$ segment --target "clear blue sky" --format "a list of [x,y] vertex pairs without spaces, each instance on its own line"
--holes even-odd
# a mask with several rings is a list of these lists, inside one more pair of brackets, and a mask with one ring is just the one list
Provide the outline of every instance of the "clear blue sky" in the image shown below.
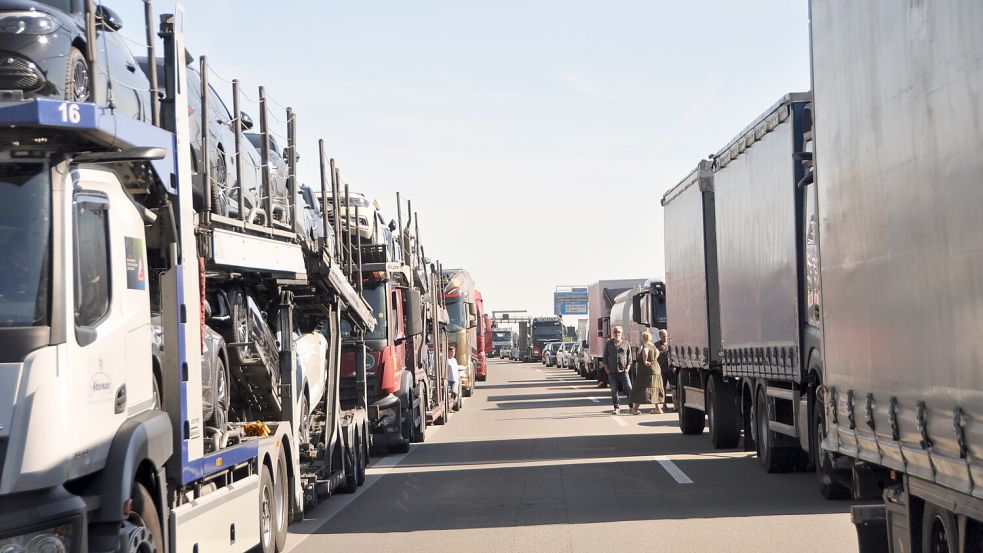
[[[193,55],[207,54],[214,69],[225,78],[239,77],[251,97],[260,83],[279,102],[298,111],[302,180],[318,183],[317,139],[321,137],[352,187],[380,200],[393,219],[396,191],[413,200],[427,253],[450,267],[469,267],[490,309],[527,309],[534,315],[550,313],[554,285],[585,284],[600,279],[663,276],[661,195],[786,92],[809,89],[807,0],[699,1],[470,0],[341,2],[323,1],[193,0],[186,2],[186,43]],[[103,0],[122,15],[125,36],[142,40],[142,0]],[[156,13],[173,10],[173,0],[156,0]],[[245,110],[257,119],[255,106]]]

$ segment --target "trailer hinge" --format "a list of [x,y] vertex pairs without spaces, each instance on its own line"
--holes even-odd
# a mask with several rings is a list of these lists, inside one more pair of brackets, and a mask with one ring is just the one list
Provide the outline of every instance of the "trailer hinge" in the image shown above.
[[870,430],[876,432],[875,425],[874,414],[874,410],[875,404],[873,394],[868,392],[865,398],[865,419],[866,424]]
[[920,446],[924,449],[930,449],[933,445],[931,440],[928,435],[927,431],[926,410],[926,406],[924,401],[918,401],[916,405],[916,425],[921,437]]
[[900,441],[900,435],[897,412],[897,408],[898,402],[896,397],[892,396],[889,400],[888,419],[891,429],[892,437],[893,441]]
[[966,418],[961,407],[956,406],[953,411],[953,425],[960,453],[960,458],[965,459],[968,457],[968,445],[965,434]]
[[855,414],[854,409],[854,394],[853,390],[848,390],[847,395],[847,415],[849,423],[849,427],[851,430],[856,428]]

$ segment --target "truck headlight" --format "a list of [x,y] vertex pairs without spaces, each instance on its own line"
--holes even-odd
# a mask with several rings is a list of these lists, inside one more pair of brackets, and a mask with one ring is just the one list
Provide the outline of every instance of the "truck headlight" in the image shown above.
[[61,26],[56,19],[46,14],[35,11],[15,11],[0,13],[0,33],[12,34],[35,35],[46,35],[54,32]]
[[69,523],[59,526],[30,532],[0,539],[0,553],[67,553],[72,543],[73,525]]

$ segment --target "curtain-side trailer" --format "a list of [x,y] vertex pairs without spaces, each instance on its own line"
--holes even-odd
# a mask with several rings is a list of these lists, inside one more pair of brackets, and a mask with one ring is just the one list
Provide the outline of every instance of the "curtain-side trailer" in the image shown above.
[[872,468],[884,487],[882,508],[891,551],[979,551],[983,546],[983,375],[980,338],[983,333],[983,225],[979,210],[983,203],[983,121],[980,116],[983,97],[983,4],[974,0],[939,2],[862,2],[815,0],[811,2],[812,71],[815,105],[815,171],[820,227],[825,422],[827,431],[823,445],[831,451]]

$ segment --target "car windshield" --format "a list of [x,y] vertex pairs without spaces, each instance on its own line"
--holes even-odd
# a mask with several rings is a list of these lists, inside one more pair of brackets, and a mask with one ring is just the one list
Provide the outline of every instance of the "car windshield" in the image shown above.
[[457,300],[446,305],[449,317],[447,328],[448,332],[459,332],[467,328],[468,316],[468,312],[467,303]]
[[69,13],[73,12],[72,6],[73,0],[34,0],[37,2],[44,5],[49,6],[62,11]]
[[0,259],[4,260],[0,281],[0,327],[21,327],[47,325],[48,321],[50,216],[50,190],[45,163],[23,161],[15,163],[0,163]]
[[[383,283],[371,288],[366,288],[363,292],[363,296],[369,305],[376,320],[376,324],[375,329],[365,335],[365,340],[384,340],[388,336],[386,315],[388,307],[386,301],[386,287]],[[346,319],[342,319],[342,338],[346,340],[352,339],[352,324]]]
[[258,133],[244,133],[244,135],[251,144],[259,151],[262,147],[262,135]]

